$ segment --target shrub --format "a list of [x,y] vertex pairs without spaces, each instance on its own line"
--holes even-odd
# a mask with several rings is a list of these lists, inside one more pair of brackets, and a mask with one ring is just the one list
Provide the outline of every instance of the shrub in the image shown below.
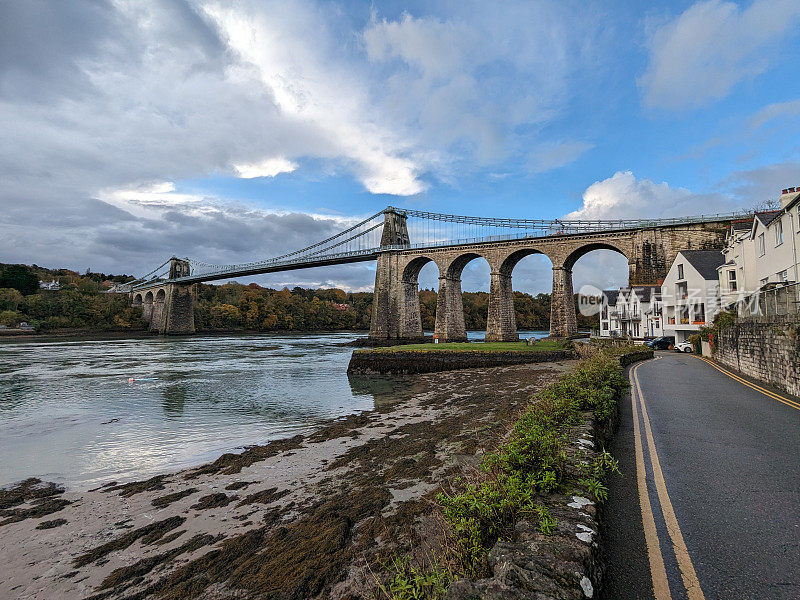
[[23,320],[22,315],[18,312],[14,310],[7,310],[0,312],[0,325],[4,325],[10,327],[16,327]]
[[[468,577],[488,576],[487,556],[490,549],[498,540],[513,533],[514,527],[520,519],[535,517],[542,533],[549,533],[556,526],[545,507],[535,501],[539,496],[556,490],[563,482],[566,459],[564,449],[567,443],[566,429],[581,420],[581,411],[592,411],[598,421],[603,422],[611,418],[617,398],[629,385],[619,362],[619,355],[630,352],[631,346],[603,350],[584,360],[578,368],[538,393],[513,428],[507,440],[496,452],[486,455],[481,464],[484,475],[480,481],[466,484],[458,494],[438,494],[437,499],[456,539],[461,567]],[[598,501],[606,500],[607,491],[602,481],[607,472],[617,468],[616,462],[604,451],[594,464],[588,466],[581,481]]]

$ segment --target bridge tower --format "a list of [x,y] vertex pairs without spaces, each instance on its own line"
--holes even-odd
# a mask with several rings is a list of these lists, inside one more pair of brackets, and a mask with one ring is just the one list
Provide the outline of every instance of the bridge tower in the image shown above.
[[419,313],[419,304],[416,279],[403,282],[403,267],[398,263],[397,246],[406,247],[410,245],[406,215],[389,206],[384,212],[384,223],[377,263],[373,305],[369,339],[378,340],[407,339],[423,338],[423,335]]
[[170,260],[169,280],[156,283],[147,288],[140,288],[131,293],[133,306],[141,306],[143,310],[143,318],[150,323],[150,331],[168,335],[185,335],[195,333],[194,310],[197,300],[197,284],[191,284],[171,283],[170,280],[191,275],[191,268],[189,262],[173,256]]
[[170,260],[170,264],[169,279],[174,279],[191,275],[191,268],[189,262],[186,260],[173,256]]

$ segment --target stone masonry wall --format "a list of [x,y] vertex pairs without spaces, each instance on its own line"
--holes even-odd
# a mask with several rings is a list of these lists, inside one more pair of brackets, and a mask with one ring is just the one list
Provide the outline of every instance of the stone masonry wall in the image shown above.
[[721,363],[749,376],[771,384],[796,396],[800,396],[800,315],[784,315],[786,316],[752,317],[741,319],[733,326],[720,331],[715,342],[714,357]]

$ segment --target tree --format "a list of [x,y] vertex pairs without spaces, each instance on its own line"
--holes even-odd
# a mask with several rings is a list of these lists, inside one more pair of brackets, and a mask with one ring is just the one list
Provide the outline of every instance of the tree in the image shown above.
[[0,325],[4,325],[10,327],[15,327],[23,320],[21,314],[15,311],[8,310],[6,311],[0,312]]
[[0,272],[0,288],[12,288],[24,295],[29,295],[35,293],[38,289],[39,280],[35,273],[28,267],[24,265],[5,265]]
[[0,288],[0,308],[16,311],[19,305],[23,300],[23,296],[18,290],[11,288]]

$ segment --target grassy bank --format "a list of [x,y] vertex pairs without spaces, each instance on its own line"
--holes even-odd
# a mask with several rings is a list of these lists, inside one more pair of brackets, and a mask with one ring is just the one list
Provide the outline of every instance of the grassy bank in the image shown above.
[[425,353],[444,352],[519,352],[564,350],[572,347],[569,341],[543,339],[538,341],[533,345],[528,345],[526,341],[514,342],[457,342],[433,344],[431,343],[413,344],[357,350],[357,352],[376,353],[421,352]]
[[624,357],[639,347],[603,348],[582,361],[577,368],[534,396],[497,450],[485,454],[476,473],[455,480],[437,496],[445,531],[440,547],[429,552],[423,557],[412,555],[400,557],[387,566],[382,589],[384,597],[394,600],[442,598],[450,582],[462,578],[480,579],[491,575],[488,560],[489,551],[501,539],[513,539],[517,523],[523,520],[533,522],[542,534],[548,535],[558,525],[547,509],[548,496],[587,490],[598,503],[608,497],[604,481],[607,474],[616,468],[616,461],[604,450],[590,463],[567,451],[569,443],[568,431],[591,415],[601,428],[615,413],[616,402],[629,384],[623,370]]

